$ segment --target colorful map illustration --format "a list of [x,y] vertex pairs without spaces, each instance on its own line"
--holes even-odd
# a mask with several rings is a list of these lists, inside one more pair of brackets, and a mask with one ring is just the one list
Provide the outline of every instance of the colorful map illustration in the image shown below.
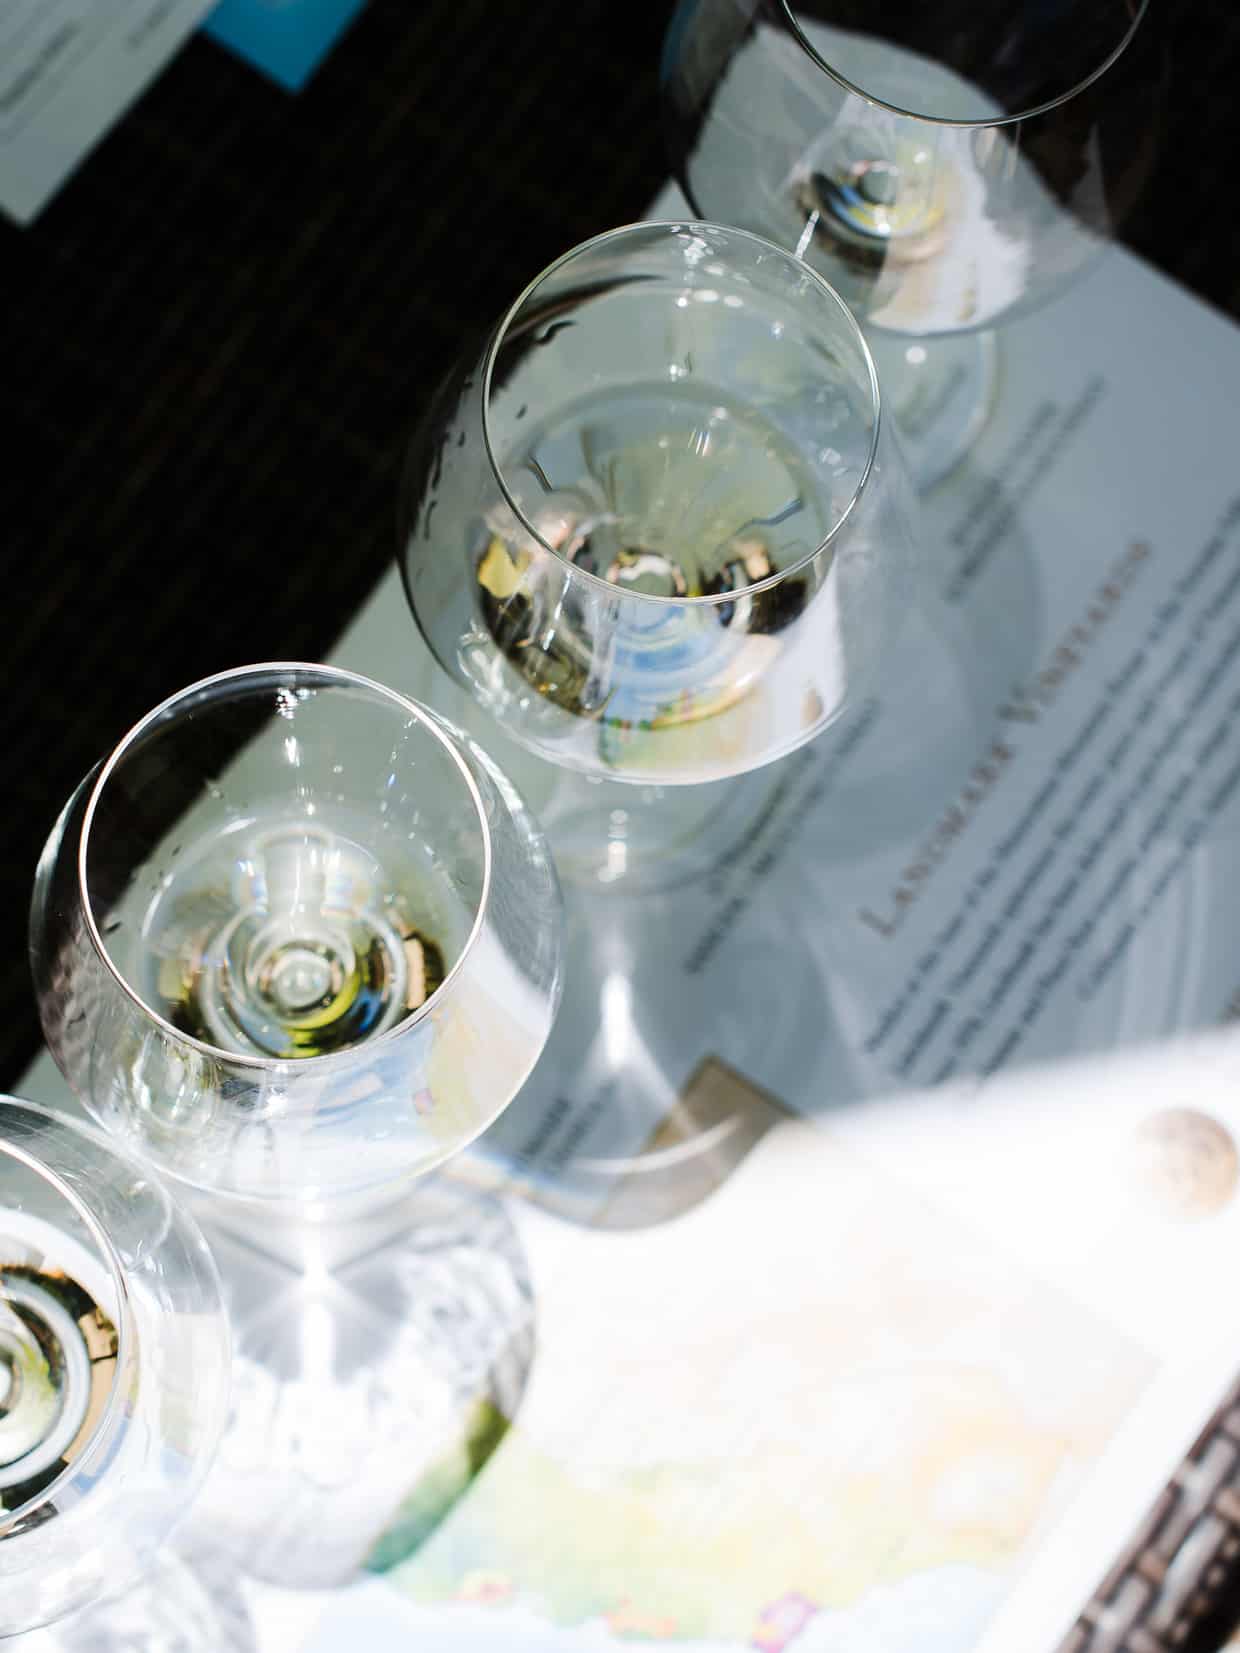
[[1066,1294],[821,1131],[795,1125],[775,1131],[719,1193],[674,1223],[620,1236],[550,1225],[531,1235],[540,1310],[538,1355],[521,1413],[473,1487],[423,1546],[387,1576],[411,1602],[457,1609],[488,1644],[520,1646],[535,1626],[545,1648],[652,1644],[805,1653],[859,1649],[954,1653],[974,1647],[993,1611],[1151,1376],[1155,1360]]

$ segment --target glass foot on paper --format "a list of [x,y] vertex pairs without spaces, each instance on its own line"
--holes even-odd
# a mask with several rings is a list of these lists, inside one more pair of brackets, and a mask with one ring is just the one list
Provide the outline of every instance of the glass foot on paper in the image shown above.
[[49,1629],[19,1636],[3,1645],[15,1653],[253,1653],[258,1644],[233,1566],[217,1552],[198,1550],[192,1543],[163,1551],[143,1581],[113,1601],[98,1603]]
[[619,1228],[647,1226],[686,1211],[716,1188],[774,1124],[787,1115],[786,1098],[804,1105],[821,1042],[831,1037],[830,997],[811,949],[790,915],[755,886],[745,910],[714,878],[684,889],[622,901],[572,889],[566,903],[566,987],[560,1013],[541,1060],[523,1090],[496,1123],[453,1166],[453,1176],[472,1176],[515,1190],[545,1209],[584,1225]]
[[969,453],[990,416],[999,385],[999,348],[993,332],[933,336],[922,340],[870,330],[866,336],[874,358],[885,407],[892,411],[908,467],[919,492],[924,493],[949,476]]
[[749,774],[694,786],[659,787],[615,782],[563,773],[541,817],[562,883],[591,892],[648,893],[675,888],[708,875],[750,839],[778,798],[778,785],[767,768]]
[[207,1217],[206,1227],[222,1273],[234,1337],[233,1414],[196,1517],[248,1575],[288,1588],[321,1588],[346,1583],[361,1567],[383,1570],[413,1551],[437,1524],[502,1438],[520,1400],[533,1351],[533,1320],[530,1284],[516,1236],[498,1200],[436,1177],[399,1202],[360,1220],[310,1229],[265,1218]]

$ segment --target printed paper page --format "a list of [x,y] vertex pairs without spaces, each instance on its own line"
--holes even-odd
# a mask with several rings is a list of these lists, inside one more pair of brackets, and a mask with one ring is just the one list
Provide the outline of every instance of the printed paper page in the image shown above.
[[211,7],[215,0],[0,0],[0,207],[21,224],[32,220],[72,171],[176,51]]

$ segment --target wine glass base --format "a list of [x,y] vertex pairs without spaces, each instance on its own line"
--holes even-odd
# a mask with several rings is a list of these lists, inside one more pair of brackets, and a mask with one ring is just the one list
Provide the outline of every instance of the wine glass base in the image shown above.
[[[571,888],[566,899],[566,997],[544,1054],[522,1092],[479,1141],[453,1164],[453,1174],[515,1189],[542,1208],[581,1224],[618,1228],[644,1226],[679,1214],[713,1191],[787,1110],[779,1097],[805,1097],[819,1053],[818,1040],[832,1038],[829,999],[814,953],[789,912],[766,901],[761,887],[741,914],[712,878],[690,888],[619,901]],[[697,969],[691,953],[713,926],[721,949],[709,968]],[[760,1064],[762,1084],[751,1077]]]
[[315,1228],[217,1216],[208,1231],[222,1274],[234,1341],[233,1412],[214,1468],[199,1501],[196,1518],[245,1574],[289,1589],[343,1585],[362,1568],[384,1569],[409,1554],[438,1523],[504,1434],[522,1393],[534,1343],[529,1282],[514,1231],[497,1201],[439,1177],[370,1219]]
[[924,493],[946,479],[968,454],[988,420],[994,404],[1000,375],[998,343],[992,332],[934,336],[921,340],[870,330],[866,336],[874,358],[885,406],[892,412],[905,459],[918,491]]
[[765,767],[734,778],[691,786],[661,787],[610,782],[561,771],[541,817],[562,883],[589,893],[645,894],[674,889],[707,876],[747,843],[779,796],[780,776]]
[[226,1653],[253,1653],[257,1646],[254,1629],[233,1569],[214,1551],[201,1551],[190,1545],[183,1552],[177,1545],[163,1551],[144,1580],[115,1600],[97,1603],[51,1628],[19,1637],[9,1645],[19,1653]]

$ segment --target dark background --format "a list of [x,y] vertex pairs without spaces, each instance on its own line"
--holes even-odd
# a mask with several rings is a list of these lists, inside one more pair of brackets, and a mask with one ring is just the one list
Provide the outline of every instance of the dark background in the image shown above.
[[[28,229],[0,223],[0,326],[11,437],[4,500],[4,807],[0,812],[0,914],[9,944],[0,953],[0,1087],[11,1086],[39,1043],[25,960],[25,911],[35,859],[61,802],[91,764],[153,703],[201,675],[260,658],[321,658],[393,555],[399,457],[423,399],[469,329],[487,323],[546,262],[586,236],[641,215],[667,173],[658,112],[656,64],[671,4],[592,0],[372,0],[305,90],[292,97],[203,37],[193,39]],[[1233,0],[1158,0],[1173,73],[1157,173],[1125,239],[1202,296],[1240,318],[1240,214],[1236,206],[1240,25]]]

